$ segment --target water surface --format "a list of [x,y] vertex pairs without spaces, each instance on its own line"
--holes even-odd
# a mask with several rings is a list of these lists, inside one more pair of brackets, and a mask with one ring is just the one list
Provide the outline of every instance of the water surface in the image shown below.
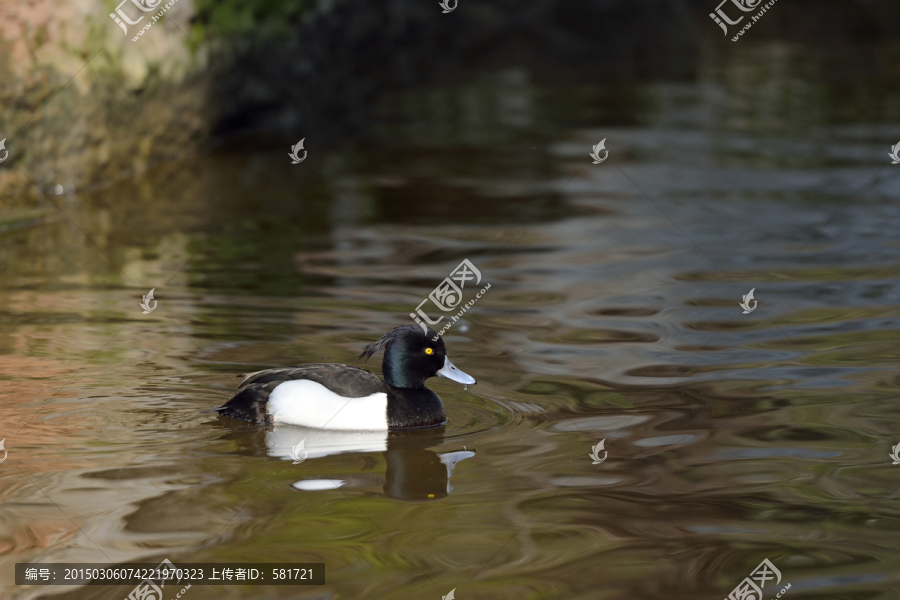
[[[15,562],[324,562],[327,584],[317,588],[192,587],[189,598],[438,598],[455,588],[461,598],[722,598],[767,557],[779,568],[793,598],[892,598],[899,584],[897,487],[900,471],[888,457],[897,435],[898,240],[900,172],[887,163],[888,142],[900,135],[879,101],[861,93],[850,106],[835,101],[803,57],[778,42],[743,42],[740,50],[702,53],[696,79],[547,88],[519,68],[483,73],[461,82],[400,90],[386,98],[362,141],[311,151],[307,162],[291,167],[282,146],[244,148],[238,140],[110,186],[59,196],[59,206],[0,234],[0,388],[8,460],[2,464],[2,569],[9,574]],[[201,412],[228,400],[242,372],[307,362],[362,364],[356,355],[388,329],[411,321],[407,315],[464,257],[472,261],[492,287],[445,337],[451,359],[480,382],[466,389],[445,380],[431,380],[448,409],[445,428],[377,440],[324,440],[301,432],[272,431]],[[10,588],[5,598],[122,599],[128,588]],[[605,137],[611,156],[601,165],[590,164],[589,148]],[[287,450],[306,438],[309,458],[294,466]],[[145,316],[137,304],[152,287],[159,307]],[[605,438],[608,460],[593,466],[590,448]],[[631,115],[602,109],[608,98],[625,98]],[[737,304],[753,287],[758,306],[746,316]]]

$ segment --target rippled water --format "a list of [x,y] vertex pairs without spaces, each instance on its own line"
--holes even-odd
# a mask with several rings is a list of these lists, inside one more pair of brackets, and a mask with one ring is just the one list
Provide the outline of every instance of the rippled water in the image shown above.
[[[457,598],[723,598],[766,557],[779,568],[793,598],[893,598],[898,585],[898,467],[887,456],[900,441],[897,390],[899,168],[885,157],[900,130],[864,95],[833,111],[824,86],[814,87],[800,57],[776,42],[746,47],[727,56],[704,55],[696,81],[546,89],[515,68],[459,83],[398,92],[386,100],[364,143],[324,150],[308,142],[309,160],[291,167],[282,144],[249,152],[237,141],[206,155],[160,166],[117,186],[59,197],[64,216],[51,207],[0,236],[0,376],[7,459],[2,465],[2,569],[9,575],[15,562],[173,561],[325,562],[327,584],[308,588],[192,587],[189,598],[439,598],[455,588]],[[240,373],[271,366],[333,361],[357,365],[360,348],[399,324],[464,257],[476,264],[491,289],[445,337],[451,359],[480,382],[467,390],[444,380],[430,381],[448,409],[446,428],[379,439],[336,440],[289,428],[270,431],[201,412],[228,400]],[[4,597],[122,598],[128,588],[9,588]],[[608,97],[632,98],[633,123],[596,116]],[[605,137],[610,156],[602,165],[590,164],[589,147]],[[307,439],[309,459],[293,465],[288,448]],[[154,287],[159,308],[144,316],[137,304]],[[737,304],[753,287],[758,307],[745,316]],[[604,438],[608,459],[592,465],[591,448]]]

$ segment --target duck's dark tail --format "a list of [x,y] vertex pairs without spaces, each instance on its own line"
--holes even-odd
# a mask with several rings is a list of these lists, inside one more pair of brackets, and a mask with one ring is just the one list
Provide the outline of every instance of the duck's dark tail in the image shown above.
[[219,407],[207,410],[203,412],[217,412],[221,415],[231,418],[256,423],[267,423],[267,401],[271,392],[281,381],[274,382],[250,384],[242,388],[225,404]]

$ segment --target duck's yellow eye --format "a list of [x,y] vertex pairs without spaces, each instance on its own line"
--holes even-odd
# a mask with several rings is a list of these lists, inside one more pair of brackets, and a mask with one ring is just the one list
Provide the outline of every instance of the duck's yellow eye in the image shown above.
[[430,355],[434,352],[432,348],[426,348],[425,351],[426,354]]

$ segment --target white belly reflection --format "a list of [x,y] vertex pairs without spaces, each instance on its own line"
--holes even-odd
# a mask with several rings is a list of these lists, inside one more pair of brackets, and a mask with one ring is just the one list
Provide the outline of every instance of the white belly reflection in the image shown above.
[[[266,446],[268,455],[292,462],[305,477],[291,484],[295,489],[307,492],[314,492],[338,489],[374,491],[372,487],[381,487],[388,497],[409,501],[426,501],[446,497],[453,489],[449,481],[457,464],[461,461],[475,456],[475,451],[464,449],[440,454],[427,448],[443,444],[443,428],[401,432],[326,431],[285,425],[276,425],[266,432]],[[377,475],[373,472],[349,474],[345,471],[333,478],[316,466],[301,464],[307,461],[345,453],[357,453],[361,454],[382,453],[385,465],[384,477]]]
[[269,455],[287,460],[300,461],[312,458],[320,458],[335,454],[355,452],[382,452],[387,450],[387,431],[339,431],[319,430],[303,427],[275,425],[271,430],[266,432],[266,443]]

